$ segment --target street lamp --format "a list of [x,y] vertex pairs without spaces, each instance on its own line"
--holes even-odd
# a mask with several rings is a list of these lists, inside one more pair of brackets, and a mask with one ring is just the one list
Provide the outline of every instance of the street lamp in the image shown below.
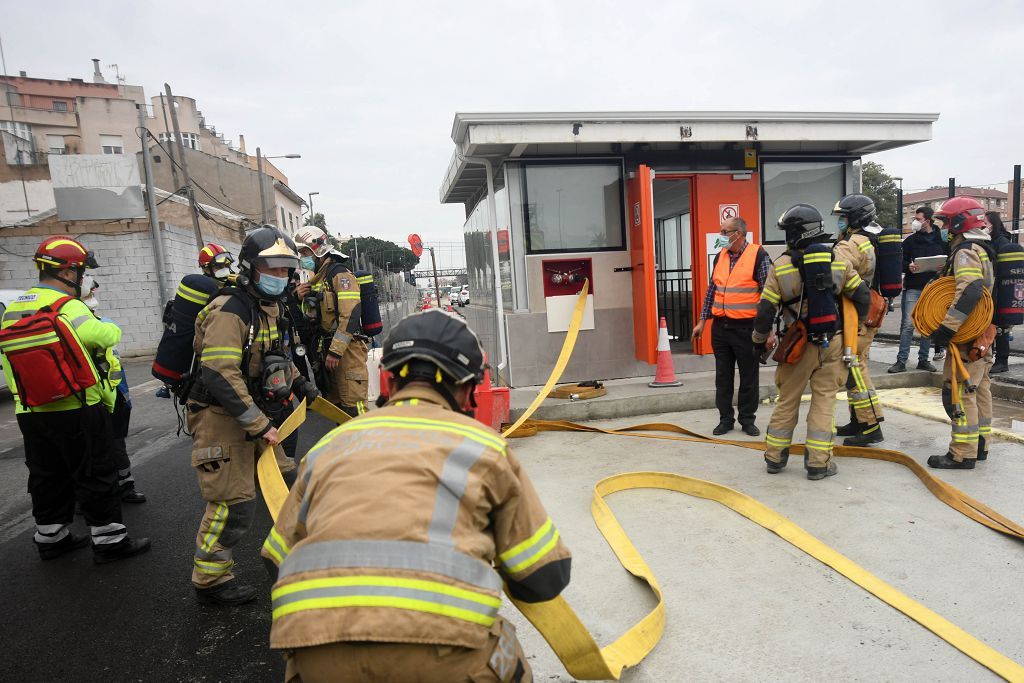
[[309,216],[310,224],[313,224],[314,215],[313,208],[313,196],[321,194],[318,192],[310,192],[308,196],[309,196]]
[[257,161],[258,182],[260,195],[261,223],[266,225],[267,221],[265,199],[265,195],[262,182],[263,170],[262,159],[273,159],[278,158],[297,159],[301,158],[301,154],[290,154],[275,156],[262,156],[260,147],[256,147]]
[[897,215],[900,222],[900,231],[902,235],[905,220],[903,214],[903,190],[902,185],[903,177],[894,177],[893,179],[898,182],[899,186],[897,194]]

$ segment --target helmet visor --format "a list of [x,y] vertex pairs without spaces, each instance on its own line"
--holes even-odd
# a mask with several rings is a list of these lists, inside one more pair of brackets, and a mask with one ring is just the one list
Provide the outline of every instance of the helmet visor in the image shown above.
[[299,261],[296,256],[280,255],[261,257],[255,259],[255,265],[257,268],[261,266],[268,268],[278,268],[297,269],[299,266]]
[[85,268],[99,268],[99,265],[96,260],[93,251],[88,251],[85,258],[84,263]]

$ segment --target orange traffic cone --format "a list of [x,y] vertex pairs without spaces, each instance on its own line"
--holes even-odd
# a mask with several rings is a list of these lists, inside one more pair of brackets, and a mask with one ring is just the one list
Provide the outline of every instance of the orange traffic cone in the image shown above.
[[676,380],[669,341],[666,318],[661,316],[657,350],[657,364],[655,380],[649,383],[649,387],[681,387],[683,382]]

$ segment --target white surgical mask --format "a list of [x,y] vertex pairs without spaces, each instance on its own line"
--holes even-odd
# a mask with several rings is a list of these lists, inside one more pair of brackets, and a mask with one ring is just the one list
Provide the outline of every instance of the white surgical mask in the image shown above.
[[922,226],[922,223],[918,220],[916,219],[912,221],[911,228],[913,232],[916,232],[920,230]]
[[230,266],[218,269],[213,272],[213,278],[220,280],[226,280],[230,276],[231,272]]

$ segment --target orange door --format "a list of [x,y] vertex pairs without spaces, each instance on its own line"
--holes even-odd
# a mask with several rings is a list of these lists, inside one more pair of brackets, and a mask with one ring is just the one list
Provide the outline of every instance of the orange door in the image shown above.
[[656,363],[656,354],[658,327],[657,316],[656,270],[654,242],[652,172],[648,166],[640,165],[635,174],[627,181],[626,188],[627,197],[634,319],[635,358],[651,364]]
[[[738,215],[746,221],[748,228],[748,240],[761,245],[761,227],[759,177],[757,173],[744,174],[700,174],[694,177],[691,191],[693,214],[691,221],[692,253],[693,315],[695,321],[699,317],[711,276],[711,263],[717,250],[713,248],[714,238],[719,232],[723,219],[731,215]],[[701,336],[700,344],[694,349],[695,353],[711,354],[711,330],[709,325]]]

